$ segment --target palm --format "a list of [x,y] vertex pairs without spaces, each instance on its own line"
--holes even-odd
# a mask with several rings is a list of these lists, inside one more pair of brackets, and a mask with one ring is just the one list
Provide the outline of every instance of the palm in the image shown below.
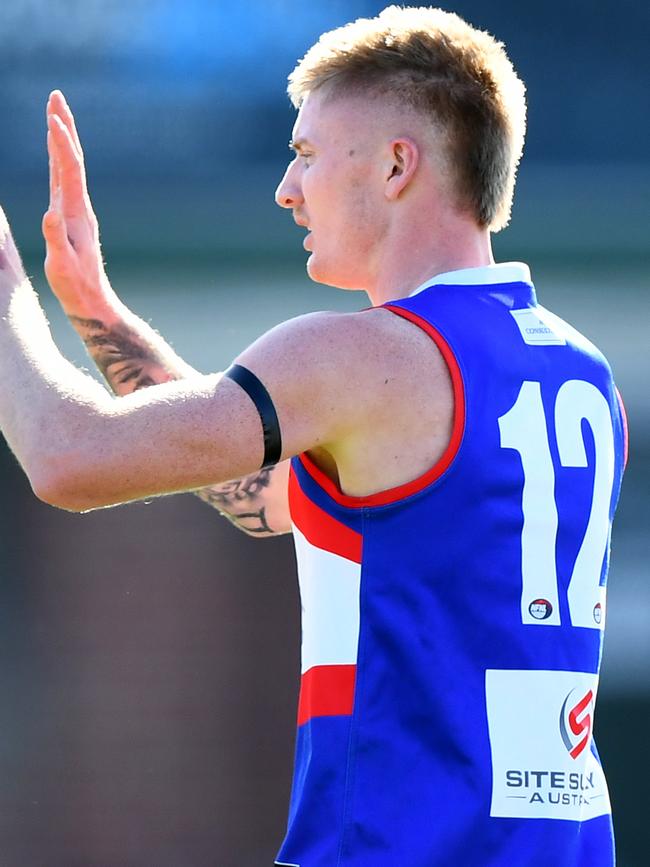
[[67,243],[56,246],[48,238],[52,234],[46,230],[46,256],[44,265],[45,275],[53,291],[64,307],[68,307],[100,283],[104,276],[99,245],[82,229],[71,227],[71,220],[66,220],[63,226],[66,236]]

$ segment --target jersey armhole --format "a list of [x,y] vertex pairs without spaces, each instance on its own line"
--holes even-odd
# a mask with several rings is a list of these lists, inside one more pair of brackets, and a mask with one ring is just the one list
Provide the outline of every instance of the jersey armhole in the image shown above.
[[428,334],[441,353],[446,364],[451,378],[454,403],[452,429],[450,440],[442,456],[433,466],[418,477],[404,484],[369,495],[360,497],[344,494],[336,483],[329,478],[305,453],[298,456],[303,467],[318,485],[337,503],[348,508],[376,507],[393,504],[421,491],[439,479],[451,465],[461,445],[465,427],[465,390],[461,370],[453,351],[443,336],[425,319],[417,314],[396,305],[386,304],[381,307],[412,322]]

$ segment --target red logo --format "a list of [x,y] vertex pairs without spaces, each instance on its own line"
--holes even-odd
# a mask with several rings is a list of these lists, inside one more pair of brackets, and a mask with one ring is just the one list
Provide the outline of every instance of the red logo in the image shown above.
[[592,735],[594,695],[591,689],[581,698],[576,702],[572,704],[575,698],[575,688],[565,698],[560,715],[560,730],[563,741],[571,757],[576,760],[588,745]]

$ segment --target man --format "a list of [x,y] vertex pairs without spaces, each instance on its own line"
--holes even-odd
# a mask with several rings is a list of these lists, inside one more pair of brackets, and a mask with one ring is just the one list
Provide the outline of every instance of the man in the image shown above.
[[59,356],[5,227],[0,276],[0,424],[41,499],[78,511],[174,491],[198,490],[250,533],[264,536],[294,528],[303,604],[302,670],[295,774],[288,831],[276,863],[304,867],[531,865],[612,865],[614,857],[609,798],[591,733],[603,628],[609,532],[624,463],[624,420],[607,362],[579,333],[538,305],[526,265],[493,263],[489,235],[507,223],[524,132],[524,90],[500,44],[448,12],[390,7],[377,17],[325,34],[291,73],[289,91],[299,111],[291,142],[295,154],[275,197],[307,231],[309,276],[344,289],[363,288],[374,306],[358,314],[314,314],[283,323],[247,348],[224,375],[201,376],[178,359],[163,341],[119,302],[105,276],[72,115],[58,92],[47,106],[53,199],[43,224],[47,247],[46,271],[54,291],[119,398],[115,399]]

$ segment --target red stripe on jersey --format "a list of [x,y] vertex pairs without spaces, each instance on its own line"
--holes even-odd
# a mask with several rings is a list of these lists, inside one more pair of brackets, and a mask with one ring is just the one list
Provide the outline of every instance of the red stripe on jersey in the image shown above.
[[356,665],[318,665],[312,667],[302,675],[299,700],[298,715],[298,726],[302,725],[314,717],[346,715],[351,715],[353,710],[356,672]]
[[434,466],[417,478],[405,484],[370,495],[358,497],[344,494],[336,484],[303,452],[299,457],[301,463],[318,484],[339,504],[353,508],[391,504],[418,492],[437,480],[450,466],[461,445],[465,424],[465,405],[464,386],[461,371],[451,348],[444,338],[427,320],[408,310],[388,304],[382,307],[406,319],[417,325],[429,335],[440,351],[446,363],[451,377],[454,400],[454,413],[451,437],[445,452]]
[[361,534],[343,524],[318,506],[310,499],[303,492],[292,468],[289,475],[289,507],[292,521],[310,543],[319,548],[357,563],[361,563],[362,541]]

